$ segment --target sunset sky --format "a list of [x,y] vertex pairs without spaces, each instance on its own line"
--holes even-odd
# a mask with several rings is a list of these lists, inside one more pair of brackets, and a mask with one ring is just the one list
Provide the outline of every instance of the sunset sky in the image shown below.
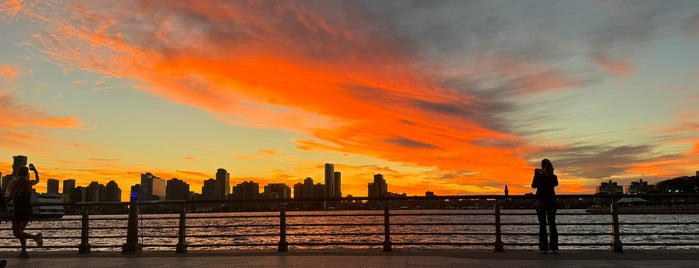
[[367,185],[375,173],[383,173],[391,192],[421,195],[430,190],[438,195],[501,194],[507,184],[511,194],[528,194],[533,171],[543,157],[551,159],[559,177],[558,193],[594,193],[594,187],[610,179],[625,185],[640,178],[653,182],[680,176],[695,176],[699,162],[699,0],[620,1],[497,1],[423,1],[419,0],[371,1],[214,1],[194,0],[46,1],[0,0],[0,173],[11,173],[12,155],[27,155],[41,173],[42,181],[35,189],[44,193],[47,178],[76,179],[79,186],[116,180],[125,195],[146,171],[165,179],[178,178],[190,182],[192,191],[201,192],[202,181],[214,177],[218,167],[231,172],[231,186],[248,179],[263,185],[282,182],[290,186],[308,177],[323,183],[323,163],[334,163],[343,176],[342,195],[367,196]]

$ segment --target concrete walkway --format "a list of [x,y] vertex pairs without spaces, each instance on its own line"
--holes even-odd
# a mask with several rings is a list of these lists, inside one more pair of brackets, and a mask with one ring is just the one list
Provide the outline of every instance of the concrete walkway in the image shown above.
[[73,252],[52,252],[42,251],[30,252],[31,257],[27,259],[16,259],[16,252],[0,252],[0,256],[8,261],[8,267],[46,267],[51,268],[74,267],[146,267],[150,268],[169,267],[327,267],[335,268],[352,267],[537,267],[699,267],[699,251],[683,250],[651,251],[629,251],[622,253],[612,253],[608,251],[563,251],[558,254],[540,254],[535,251],[512,251],[497,253],[490,251],[468,250],[419,250],[411,249],[389,252],[362,250],[320,250],[296,251],[284,253],[259,251],[191,251],[185,254],[177,254],[170,252],[149,252],[127,255],[118,253],[96,252],[88,254],[80,254]]

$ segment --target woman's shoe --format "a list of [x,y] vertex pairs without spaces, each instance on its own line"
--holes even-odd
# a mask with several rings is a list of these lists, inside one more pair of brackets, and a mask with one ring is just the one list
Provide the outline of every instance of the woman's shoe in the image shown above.
[[17,258],[26,259],[24,258],[29,258],[29,256],[27,252],[21,252],[23,253],[19,253],[21,254],[17,256]]
[[38,246],[41,247],[43,246],[43,234],[41,233],[39,233],[34,236],[34,239]]

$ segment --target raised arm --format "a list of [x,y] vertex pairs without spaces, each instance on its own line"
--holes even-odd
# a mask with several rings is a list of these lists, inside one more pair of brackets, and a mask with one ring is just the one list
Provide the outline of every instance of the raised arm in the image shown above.
[[39,183],[39,173],[38,171],[33,164],[30,164],[29,169],[33,171],[34,171],[35,176],[35,180],[32,180],[30,181],[32,185],[35,185]]

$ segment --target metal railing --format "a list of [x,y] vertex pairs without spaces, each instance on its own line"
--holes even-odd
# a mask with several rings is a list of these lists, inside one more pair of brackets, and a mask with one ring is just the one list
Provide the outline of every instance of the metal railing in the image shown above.
[[[67,215],[60,219],[48,219],[29,224],[28,232],[44,231],[45,248],[52,250],[77,249],[79,253],[88,253],[94,250],[107,250],[134,253],[144,250],[173,250],[178,253],[185,253],[190,249],[214,249],[265,248],[283,252],[293,249],[316,248],[381,248],[385,251],[391,251],[395,248],[490,248],[496,251],[518,248],[536,248],[538,239],[538,224],[532,196],[477,195],[473,196],[398,197],[385,198],[287,199],[218,200],[214,201],[156,201],[112,203],[70,203],[67,207],[79,208],[81,215]],[[665,217],[671,208],[692,207],[697,194],[676,195],[640,195],[664,205],[666,209],[659,210],[649,206],[640,214],[628,214],[614,202],[620,196],[582,195],[559,195],[559,207],[574,206],[605,206],[606,213],[558,209],[559,246],[580,249],[606,248],[618,253],[629,247],[682,248],[699,248],[699,220],[685,215],[699,214],[699,210],[680,210],[678,217]],[[287,210],[303,208],[304,204],[330,202],[340,205],[340,210],[326,211]],[[128,206],[128,215],[96,215],[93,210],[110,206],[124,209]],[[14,241],[13,245],[6,243],[0,248],[17,248],[18,244],[11,235],[11,227],[1,228],[3,241]],[[233,210],[240,208],[267,210],[254,212],[196,212],[207,207],[223,210]],[[164,209],[179,211],[173,214],[152,214],[143,212]],[[349,210],[342,207],[356,207],[358,201],[372,210]]]

